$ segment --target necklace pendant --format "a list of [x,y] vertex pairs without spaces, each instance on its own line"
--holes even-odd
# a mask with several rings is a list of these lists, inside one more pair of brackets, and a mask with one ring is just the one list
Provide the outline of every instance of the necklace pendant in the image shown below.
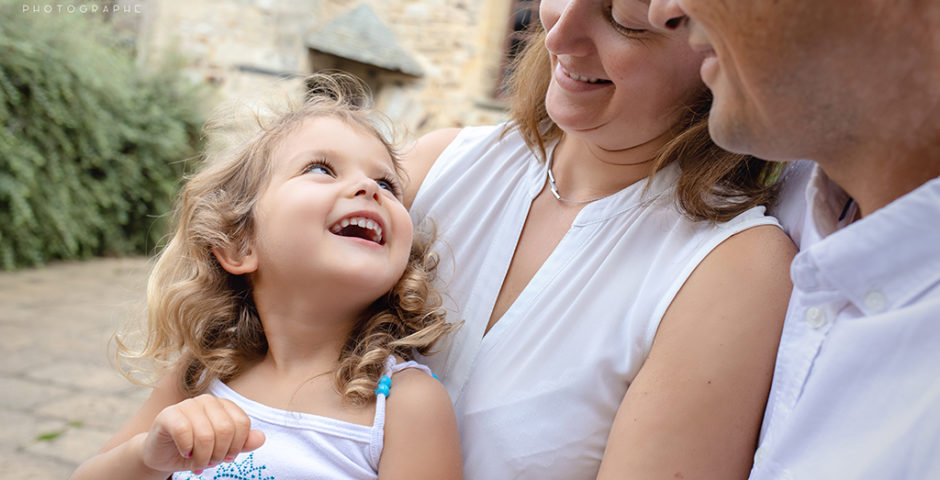
[[551,193],[558,201],[572,205],[579,205],[593,202],[603,197],[579,201],[567,199],[561,196],[559,191],[552,171],[552,167],[554,159],[554,151],[553,151],[548,161],[547,169],[547,177]]
[[568,201],[563,198],[562,198],[554,182],[550,181],[549,183],[550,189],[551,192],[556,199],[563,202],[567,202]]

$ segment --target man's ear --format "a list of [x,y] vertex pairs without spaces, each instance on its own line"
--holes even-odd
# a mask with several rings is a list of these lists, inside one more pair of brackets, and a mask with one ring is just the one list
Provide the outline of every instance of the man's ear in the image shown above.
[[258,267],[257,257],[249,247],[248,252],[244,253],[240,252],[232,246],[224,248],[213,246],[212,251],[220,264],[226,271],[234,275],[240,275],[255,272]]

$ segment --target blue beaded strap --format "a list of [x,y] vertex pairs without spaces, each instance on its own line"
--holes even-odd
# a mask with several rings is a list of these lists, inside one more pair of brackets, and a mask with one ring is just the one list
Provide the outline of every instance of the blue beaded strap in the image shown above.
[[387,375],[383,375],[380,379],[377,387],[375,390],[375,395],[384,395],[388,397],[390,389],[391,383],[391,378]]
[[[387,375],[383,375],[380,379],[377,387],[375,390],[375,395],[383,395],[387,398],[389,396],[391,384],[391,378]],[[439,381],[438,375],[431,373],[431,375],[434,379]]]

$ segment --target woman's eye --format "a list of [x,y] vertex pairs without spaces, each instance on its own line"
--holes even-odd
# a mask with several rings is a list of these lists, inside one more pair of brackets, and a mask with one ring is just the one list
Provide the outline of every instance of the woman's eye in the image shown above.
[[613,14],[613,10],[612,6],[608,8],[607,13],[608,20],[615,30],[626,36],[631,37],[636,37],[643,36],[648,30],[642,29],[636,29],[628,27],[624,25],[616,20]]
[[303,173],[314,173],[323,174],[331,176],[335,176],[335,173],[332,167],[328,164],[324,162],[313,162],[305,167]]

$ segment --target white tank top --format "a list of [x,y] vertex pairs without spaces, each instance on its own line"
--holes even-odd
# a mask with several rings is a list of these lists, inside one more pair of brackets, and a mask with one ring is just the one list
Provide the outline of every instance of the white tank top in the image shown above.
[[687,277],[714,247],[735,233],[758,225],[777,224],[758,206],[723,224],[691,221],[678,210],[672,189],[678,174],[678,165],[670,165],[652,177],[584,206],[567,233],[508,310],[484,337],[484,331],[515,249],[531,203],[546,183],[546,165],[536,160],[515,131],[500,138],[504,126],[464,128],[429,170],[410,211],[417,226],[428,216],[437,226],[438,238],[435,249],[441,257],[438,286],[443,290],[449,321],[464,321],[448,348],[422,360],[438,373],[454,401],[462,442],[466,480],[531,479],[595,479],[615,413],[647,355],[662,316]]
[[[251,419],[251,428],[260,430],[266,435],[265,443],[255,451],[239,454],[233,462],[220,464],[197,475],[187,471],[174,473],[172,479],[177,480],[203,479],[258,480],[310,480],[377,479],[378,465],[383,450],[386,394],[377,394],[375,418],[371,426],[352,423],[322,416],[277,409],[245,398],[217,379],[211,385],[207,393],[230,400],[243,409]],[[392,378],[392,374],[406,368],[418,368],[431,375],[429,368],[414,361],[397,363],[394,357],[388,357],[384,374]]]

